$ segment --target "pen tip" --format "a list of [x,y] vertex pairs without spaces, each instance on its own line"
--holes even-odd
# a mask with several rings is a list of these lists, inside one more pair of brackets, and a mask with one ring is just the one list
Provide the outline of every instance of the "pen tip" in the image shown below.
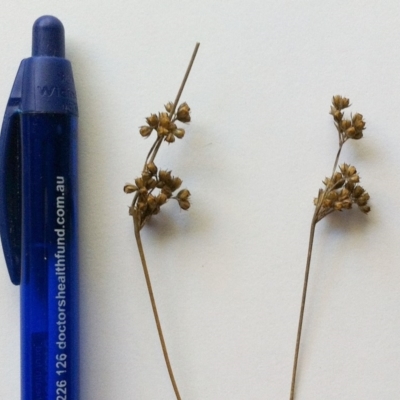
[[64,58],[65,54],[65,49],[64,28],[60,20],[52,16],[42,16],[36,20],[33,26],[32,55],[33,56],[51,56]]

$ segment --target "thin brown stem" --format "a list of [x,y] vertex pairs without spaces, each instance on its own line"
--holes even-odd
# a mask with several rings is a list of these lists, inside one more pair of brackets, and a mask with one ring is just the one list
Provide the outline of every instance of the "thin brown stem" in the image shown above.
[[150,158],[149,161],[149,163],[154,162],[154,160],[163,141],[162,137],[161,139],[160,137],[154,149],[153,153]]
[[157,308],[154,296],[151,282],[144,253],[144,251],[141,239],[140,230],[137,219],[135,217],[133,218],[134,224],[134,228],[136,241],[145,277],[147,287],[155,320],[160,341],[164,357],[170,378],[177,400],[181,400],[179,392],[174,376],[167,349],[161,326],[160,320],[158,314]]
[[[316,207],[311,224],[307,259],[305,273],[299,320],[296,342],[291,385],[290,400],[294,400],[296,376],[299,354],[302,329],[305,307],[308,283],[311,260],[314,237],[316,225],[320,220],[333,211],[332,209],[322,213],[320,213],[323,201],[329,190],[325,190],[323,198]],[[331,181],[332,181],[338,164],[343,145],[346,140],[340,140],[339,144],[339,148],[335,159],[331,177]]]
[[[201,43],[196,43],[193,53],[183,79],[180,87],[177,94],[171,110],[169,114],[170,119],[174,115],[176,108],[178,104],[184,88],[188,78],[196,57],[200,44]],[[162,143],[163,139],[162,137],[158,137],[152,146],[148,154],[145,162],[144,171],[148,162],[153,162]]]
[[148,161],[152,154],[154,150],[157,145],[162,139],[163,138],[158,137],[157,138],[150,149],[148,153],[144,164],[143,171],[145,171],[148,163]]
[[[323,194],[323,196],[316,208],[315,212],[314,217],[317,223],[319,221],[328,214],[333,211],[331,210],[328,212],[321,215],[320,211],[323,203],[323,201],[326,197],[329,191],[327,187]],[[340,156],[342,149],[343,146],[346,141],[346,139],[342,140],[340,140],[339,144],[339,148],[337,153],[332,171],[331,178],[332,182],[336,171]]]
[[313,217],[311,224],[309,240],[308,253],[305,272],[301,305],[298,327],[294,360],[292,376],[290,396],[290,400],[294,400],[296,376],[300,345],[305,306],[310,268],[312,252],[314,237],[316,225],[318,221],[317,216],[317,209]]
[[188,66],[184,77],[176,97],[174,103],[172,110],[170,112],[170,118],[175,112],[176,108],[179,101],[184,88],[189,75],[195,59],[200,45],[200,43],[196,43],[191,59]]
[[[146,221],[141,219],[139,210],[135,208],[139,197],[137,191],[132,203],[134,228],[136,241],[145,277],[147,287],[155,320],[160,341],[165,361],[169,375],[177,400],[181,400],[178,388],[176,383],[165,342],[154,296],[143,248],[140,232]],[[200,44],[197,42],[190,61],[177,95],[172,109],[169,114],[171,119],[174,114],[187,80],[196,56]],[[158,136],[147,155],[143,171],[145,171],[147,163],[153,162],[160,148],[163,141],[163,136]]]
[[339,142],[339,147],[334,164],[332,172],[332,174],[331,178],[333,178],[334,175],[338,164],[339,159],[342,149],[343,146],[346,140]]

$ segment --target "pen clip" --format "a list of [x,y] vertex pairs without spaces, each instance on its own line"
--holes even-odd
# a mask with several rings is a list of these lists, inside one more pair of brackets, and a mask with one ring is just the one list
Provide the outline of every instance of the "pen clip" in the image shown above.
[[22,207],[21,180],[21,151],[20,110],[22,94],[22,81],[24,69],[24,61],[22,61],[17,74],[7,105],[1,130],[0,141],[0,233],[3,249],[8,270],[12,283],[16,285],[20,285],[21,275],[21,235],[22,231],[21,222]]

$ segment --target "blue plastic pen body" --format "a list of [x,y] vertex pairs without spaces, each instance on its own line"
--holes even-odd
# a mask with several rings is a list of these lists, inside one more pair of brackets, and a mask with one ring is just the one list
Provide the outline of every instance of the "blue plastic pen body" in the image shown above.
[[77,117],[65,114],[26,113],[21,115],[22,151],[22,248],[21,295],[21,375],[23,400],[78,400],[78,277],[77,196]]
[[0,137],[0,234],[11,281],[20,285],[21,302],[21,400],[79,400],[78,275],[77,133],[78,110],[71,64],[64,57],[64,29],[57,17],[45,16],[38,19],[33,26],[33,56],[22,61],[15,80],[7,106]]

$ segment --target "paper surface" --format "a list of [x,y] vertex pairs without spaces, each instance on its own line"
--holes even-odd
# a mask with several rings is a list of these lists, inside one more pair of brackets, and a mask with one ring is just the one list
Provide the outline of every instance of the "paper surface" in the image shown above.
[[[4,109],[20,60],[31,55],[31,26],[38,16],[51,13],[63,22],[66,34],[66,53],[73,65],[80,109],[79,174],[81,286],[81,399],[174,400],[160,347],[128,211],[132,197],[123,193],[123,186],[138,176],[153,139],[143,140],[137,130],[151,113],[161,112],[164,104],[174,99],[196,42],[202,43],[182,98],[192,108],[192,119],[184,139],[169,146],[163,145],[157,158],[159,167],[172,170],[192,193],[192,208],[184,213],[172,201],[142,234],[159,313],[177,382],[184,400],[277,400],[289,398],[291,372],[313,203],[325,176],[330,175],[337,149],[337,134],[329,114],[331,95],[338,94],[351,98],[351,112],[362,112],[368,125],[363,140],[346,142],[341,160],[355,165],[361,176],[361,184],[371,194],[371,212],[367,217],[356,210],[328,216],[317,227],[298,372],[297,400],[396,400],[400,391],[400,112],[400,55],[400,4],[395,0],[382,3],[371,1],[196,1],[124,1],[106,2],[70,0],[66,2],[20,0],[3,4],[0,28],[1,73],[0,78],[0,108]],[[0,399],[19,400],[19,289],[10,284],[4,261],[0,259],[0,360]]]

